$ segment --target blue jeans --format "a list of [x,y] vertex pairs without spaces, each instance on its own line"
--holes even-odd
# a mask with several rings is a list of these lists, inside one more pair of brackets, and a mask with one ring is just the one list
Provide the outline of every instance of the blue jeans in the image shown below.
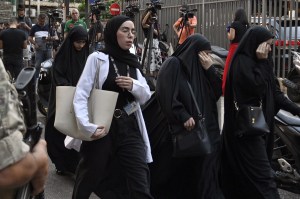
[[52,56],[52,49],[48,49],[44,50],[36,50],[35,53],[35,63],[36,73],[36,77],[38,78],[41,66],[41,63],[51,58]]

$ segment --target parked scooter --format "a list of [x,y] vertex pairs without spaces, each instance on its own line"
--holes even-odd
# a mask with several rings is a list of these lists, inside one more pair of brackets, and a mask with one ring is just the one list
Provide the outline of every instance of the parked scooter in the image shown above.
[[275,173],[275,179],[279,188],[295,193],[300,194],[300,118],[299,118],[281,110],[278,113],[275,118],[274,144],[274,147],[272,161],[272,167]]
[[290,100],[294,102],[299,102],[300,100],[300,53],[295,51],[292,51],[293,55],[293,68],[288,72],[287,77],[282,80],[283,85],[287,87],[287,94]]
[[213,62],[216,69],[222,78],[223,74],[226,60],[228,54],[228,50],[225,49],[221,47],[217,46],[211,46],[212,53],[211,54],[212,59],[213,57]]
[[37,105],[39,112],[45,116],[46,116],[48,111],[48,106],[49,98],[51,87],[51,69],[53,62],[53,58],[51,58],[41,63],[41,67],[38,80],[37,90],[38,96]]

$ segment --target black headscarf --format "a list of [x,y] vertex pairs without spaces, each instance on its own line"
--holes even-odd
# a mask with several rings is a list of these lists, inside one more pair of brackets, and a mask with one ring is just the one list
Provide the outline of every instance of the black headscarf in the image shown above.
[[76,86],[84,67],[87,58],[89,54],[88,47],[88,43],[79,51],[76,50],[73,44],[74,41],[85,40],[87,43],[88,35],[87,30],[80,26],[76,26],[71,29],[56,55],[54,61],[53,67],[58,73],[62,74],[63,78],[56,79],[56,83],[60,85],[69,85]]
[[[256,50],[259,45],[263,42],[274,37],[267,29],[261,26],[253,26],[252,28],[248,29],[243,38],[240,42],[237,49],[235,54],[244,54],[249,57],[256,60]],[[236,56],[234,56],[232,60],[232,63],[234,62],[233,59],[234,60]]]
[[187,77],[194,91],[195,95],[199,97],[198,101],[202,101],[203,96],[202,95],[206,93],[205,89],[207,89],[202,85],[207,85],[207,78],[204,77],[204,73],[205,71],[203,68],[198,55],[200,51],[209,50],[211,50],[211,46],[210,43],[203,35],[199,34],[195,34],[188,37],[176,50],[173,54],[174,55],[171,55],[176,57],[181,61],[182,65],[183,68],[187,75]]
[[[225,132],[229,128],[226,124],[234,121],[234,103],[233,105],[234,97],[233,90],[243,85],[248,85],[248,86],[240,88],[238,93],[235,91],[236,99],[240,104],[258,105],[259,100],[263,100],[263,105],[265,114],[266,119],[271,128],[272,127],[274,111],[273,88],[272,88],[275,84],[274,79],[274,75],[272,72],[273,63],[268,60],[261,60],[257,59],[256,50],[260,44],[274,37],[267,29],[261,26],[252,26],[245,34],[240,42],[238,47],[233,57],[228,74],[226,82],[226,88],[224,102],[225,111],[224,124],[224,128]],[[263,66],[259,66],[261,62],[266,62]]]
[[186,68],[187,71],[189,75],[190,76],[193,71],[194,66],[196,66],[201,65],[200,61],[199,60],[198,53],[201,51],[207,50],[211,50],[211,46],[210,43],[203,35],[199,34],[194,34],[186,39],[176,50],[173,54],[172,56],[175,56],[179,58]]
[[119,28],[124,22],[129,21],[133,21],[128,17],[123,15],[119,15],[114,17],[107,22],[104,32],[104,35],[105,49],[101,51],[103,52],[110,55],[116,60],[123,63],[127,64],[132,67],[138,68],[140,69],[141,67],[139,62],[138,61],[137,57],[128,50],[123,50],[119,45],[117,39],[117,32]]
[[[258,60],[256,54],[256,50],[260,44],[274,37],[267,29],[261,26],[253,26],[247,31],[240,42],[236,51],[232,59],[228,74],[232,74],[227,76],[227,81],[232,83],[232,79],[233,73],[237,74],[236,73],[237,67],[242,67],[240,64],[239,58],[242,54],[244,56],[242,61],[244,66],[248,65],[248,68],[254,67],[258,64],[256,63]],[[232,86],[226,86],[226,91],[231,92],[232,88]]]
[[[221,168],[222,178],[224,190],[227,190],[225,197],[237,198],[239,196],[245,194],[244,190],[251,190],[251,198],[279,198],[275,196],[276,189],[270,165],[273,149],[273,138],[275,107],[276,96],[275,91],[276,85],[273,70],[273,64],[267,59],[257,59],[256,50],[260,44],[274,37],[267,29],[261,26],[254,26],[247,31],[240,42],[232,60],[227,77],[225,90],[224,105],[225,110],[223,131],[222,136],[223,140],[222,145],[222,157]],[[236,127],[236,111],[234,101],[234,97],[237,101],[239,107],[253,105],[258,106],[262,100],[262,105],[265,118],[270,130],[270,134],[263,137],[239,138],[235,137]],[[232,185],[239,188],[235,194],[231,194]],[[243,184],[237,184],[237,178],[243,180]],[[265,155],[267,153],[269,161]],[[227,186],[229,183],[231,186]]]
[[196,118],[197,116],[197,110],[188,86],[186,80],[190,83],[192,89],[200,110],[205,119],[207,128],[210,133],[211,142],[215,144],[220,141],[220,132],[219,127],[216,102],[221,95],[221,80],[217,75],[213,66],[206,70],[203,68],[198,55],[200,51],[211,50],[210,42],[201,34],[195,34],[190,36],[189,36],[163,64],[158,75],[156,87],[156,96],[161,106],[161,108],[169,123],[180,123],[182,124],[192,116]]

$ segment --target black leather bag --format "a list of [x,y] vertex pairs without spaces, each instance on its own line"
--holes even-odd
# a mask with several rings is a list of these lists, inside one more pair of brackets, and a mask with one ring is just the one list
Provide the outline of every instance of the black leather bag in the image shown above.
[[173,148],[173,157],[187,157],[202,156],[208,154],[210,154],[212,151],[211,143],[210,142],[205,124],[205,119],[202,115],[199,108],[190,84],[188,83],[189,88],[193,98],[198,114],[198,120],[196,120],[196,124],[194,128],[190,131],[186,130],[186,129],[182,124],[180,125],[174,125],[170,126],[170,131],[172,136]]
[[270,133],[270,131],[268,125],[265,120],[264,114],[262,110],[262,106],[243,106],[237,109],[236,119],[237,129],[235,132],[237,137],[254,136],[259,136],[264,135]]
[[199,120],[196,126],[191,131],[187,131],[184,127],[183,125],[170,127],[171,133],[172,133],[173,151],[173,157],[189,157],[202,156],[208,154],[212,152],[210,141],[205,126],[204,120]]

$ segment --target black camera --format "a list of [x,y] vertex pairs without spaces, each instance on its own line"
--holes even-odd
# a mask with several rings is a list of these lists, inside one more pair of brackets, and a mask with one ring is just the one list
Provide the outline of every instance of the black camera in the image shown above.
[[161,5],[162,5],[159,0],[151,0],[151,2],[150,3],[146,3],[147,7],[148,6],[150,7],[148,9],[152,11],[152,13],[157,13],[157,10],[161,10]]
[[62,21],[62,17],[63,19],[62,14],[63,14],[62,10],[56,9],[52,10],[47,11],[47,14],[50,19],[54,19],[56,21]]
[[134,18],[136,13],[139,13],[139,6],[134,4],[129,4],[131,5],[126,6],[124,12],[125,15],[131,18]]
[[194,16],[194,12],[198,11],[197,10],[197,9],[188,10],[186,9],[180,9],[179,13],[180,11],[180,17],[183,17],[186,22],[189,18],[193,18]]
[[90,9],[92,14],[100,15],[101,11],[105,11],[106,10],[106,6],[105,3],[101,2],[104,0],[95,0],[94,3],[93,2],[90,6]]

